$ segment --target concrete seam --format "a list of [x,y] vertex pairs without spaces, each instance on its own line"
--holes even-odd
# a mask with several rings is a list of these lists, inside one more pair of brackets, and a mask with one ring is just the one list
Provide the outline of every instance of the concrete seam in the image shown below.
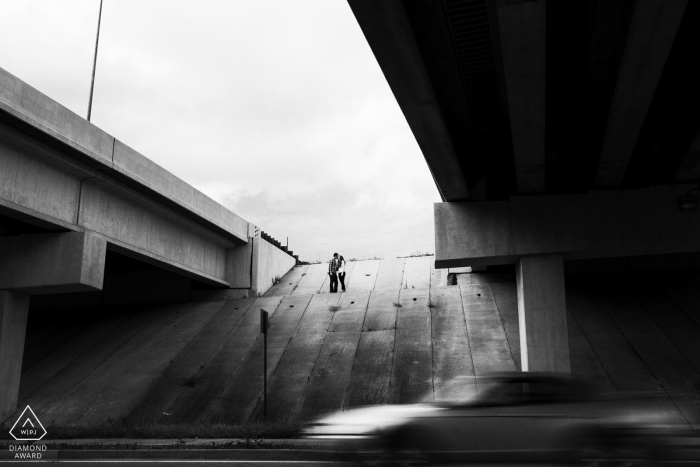
[[[50,375],[29,392],[25,392],[22,400],[26,401],[46,383],[58,374],[66,369],[70,365],[100,342],[98,340],[90,345],[83,347],[83,350],[74,357],[70,362],[54,373]],[[125,316],[112,321],[104,321],[104,324],[108,322],[109,329],[106,329],[104,334],[99,334],[103,339],[110,335],[116,328],[120,326],[129,318],[133,316],[134,312],[130,312]],[[101,320],[98,320],[91,325],[88,329],[89,330],[100,326]],[[40,362],[36,366],[40,365],[43,362],[57,353],[57,351],[53,354]],[[75,336],[77,339],[80,335],[85,334],[85,331]],[[26,372],[29,373],[31,369]]]
[[[60,133],[55,129],[40,122],[25,112],[6,101],[0,101],[0,109],[6,110],[10,109],[15,112],[8,111],[12,116],[19,119],[32,126],[38,130],[65,143],[70,143],[77,149],[85,155],[95,158],[98,163],[103,159],[98,153],[84,146],[78,142]],[[105,134],[114,140],[115,138],[105,132]]]
[[[473,353],[471,347],[469,332],[468,320],[466,314],[466,308],[464,304],[464,298],[462,295],[462,287],[458,286],[460,297],[460,305],[462,309],[462,316],[464,320],[465,331],[467,339],[467,343],[469,351],[470,360],[471,360],[473,376],[476,378],[476,367],[473,358]],[[477,391],[478,396],[478,387],[475,380],[475,384]]]
[[[141,323],[140,327],[130,330],[125,334],[129,337],[122,341],[116,351],[111,354],[104,357],[104,359],[96,363],[88,373],[83,375],[78,381],[74,381],[70,388],[67,388],[64,393],[57,398],[54,398],[44,409],[44,413],[51,413],[55,414],[59,410],[58,407],[62,406],[62,404],[64,397],[73,391],[86,381],[108,361],[115,352],[121,349],[130,342],[136,335],[162,315],[166,311],[164,306],[160,306],[155,309],[160,310],[150,319],[148,319],[145,323]],[[97,344],[94,344],[90,349],[94,348]],[[115,331],[120,330],[118,326]],[[85,354],[85,351],[81,356]]]
[[358,335],[358,339],[353,358],[353,362],[350,370],[348,383],[345,389],[341,406],[344,411],[347,408],[348,394],[350,383],[352,380],[352,376],[357,360],[357,355],[362,337],[364,327],[364,323],[366,318],[372,291],[369,291],[367,301],[363,312],[362,323],[359,330]]
[[[430,340],[431,360],[430,358],[431,366],[431,382],[433,398],[432,402],[435,402],[435,354],[434,347],[433,324],[433,308],[427,307],[426,303],[428,317],[430,321]],[[432,291],[430,286],[428,286],[428,303],[432,303],[431,300],[431,293]]]
[[637,348],[630,340],[627,334],[620,326],[617,319],[614,316],[599,297],[598,293],[595,293],[594,295],[602,308],[620,333],[624,338],[629,346],[637,357],[647,369],[651,375],[667,395],[669,394],[666,388],[659,378],[639,352]]
[[[204,368],[200,368],[197,372],[197,376],[207,371],[209,362],[217,357],[222,350],[232,333],[236,330],[238,326],[250,310],[256,303],[260,297],[254,298],[231,327],[222,341],[215,351],[211,353],[204,364]],[[198,423],[202,423],[207,420],[210,420],[210,417],[218,405],[220,401],[226,393],[226,387],[219,383],[218,386],[214,386],[212,399],[204,409],[206,412],[203,416],[197,415],[194,420]],[[229,373],[234,376],[246,360],[255,345],[259,337],[256,338],[233,369]],[[182,392],[171,405],[168,410],[171,410],[184,395]],[[272,315],[275,313],[280,303],[278,302]]]
[[[115,352],[112,355],[106,356],[106,358],[78,383],[70,390],[73,391],[86,381],[89,381],[94,373],[99,373],[100,369],[112,359]],[[90,409],[98,403],[98,398],[102,395],[100,394],[92,399],[87,407],[84,406],[79,412],[73,414],[69,423],[74,423],[90,411]],[[162,306],[162,313],[159,313],[154,319],[154,320],[143,326],[126,341],[120,345],[119,350],[130,344],[134,339],[137,336],[146,329],[148,325],[149,325],[161,316],[166,313],[169,308],[168,306]],[[51,407],[60,406],[63,399],[58,399]],[[151,343],[148,351],[158,343]]]
[[517,362],[515,362],[515,358],[513,354],[513,349],[512,351],[513,345],[508,338],[508,335],[505,328],[503,315],[501,313],[498,304],[498,302],[495,297],[495,294],[491,286],[491,284],[487,284],[491,292],[497,313],[498,313],[500,322],[503,329],[506,340],[508,344],[509,350],[511,354],[511,357],[517,369]]
[[76,219],[75,221],[76,225],[80,226],[80,214],[82,203],[83,182],[86,180],[94,179],[98,177],[94,176],[90,176],[92,177],[81,178],[80,181],[78,196],[78,200],[76,212]]
[[[346,269],[346,275],[344,279],[345,281],[346,289],[349,288],[350,282],[355,266],[355,262],[351,262],[351,265],[348,265],[349,269],[350,269],[348,273],[347,268]],[[363,316],[363,324],[364,322],[364,314]]]
[[[139,360],[145,355],[149,354],[152,350],[163,344],[168,339],[169,335],[182,321],[186,319],[188,315],[194,311],[195,305],[188,303],[183,304],[178,304],[166,305],[164,313],[172,313],[176,309],[182,307],[181,311],[183,311],[182,315],[173,322],[166,325],[165,330],[159,335],[158,340],[149,342],[148,346],[143,351],[139,353]],[[83,417],[87,417],[94,407],[98,406],[101,401],[102,393],[100,393],[98,398],[93,399],[89,406],[78,416],[72,420],[72,423],[78,424]]]
[[250,238],[251,252],[250,259],[249,278],[250,288],[251,294],[256,294],[257,297],[257,292],[258,291],[253,288],[253,268],[255,249],[255,242],[253,237],[251,240]]
[[[198,375],[207,369],[209,362],[215,358],[223,345],[228,340],[230,335],[234,332],[250,309],[259,298],[254,298],[246,308],[242,312],[239,317],[231,327],[226,335],[222,340],[222,344],[213,351],[209,356],[204,363],[204,368],[200,368],[196,375]],[[225,394],[226,388],[223,388],[222,391],[217,392],[214,402],[210,406],[205,415],[201,419],[201,421],[210,420],[211,415],[223,394]],[[248,349],[233,371],[231,371],[231,375],[235,374],[246,359],[248,355],[251,351],[255,344],[255,340],[253,343]],[[176,399],[169,407],[168,410],[172,409],[181,396],[180,394]],[[274,314],[281,303],[281,299],[275,308]]]
[[[640,301],[637,300],[633,294],[626,290],[628,295],[637,305],[641,310],[649,319],[654,325],[676,350],[683,360],[685,360],[689,367],[695,369],[694,365],[687,359],[684,353],[677,348],[673,340],[669,338],[656,322],[647,312],[642,305]],[[672,393],[667,390],[663,382],[659,381],[664,389],[670,401],[677,410],[680,415],[685,419],[689,426],[693,426],[693,421],[688,418],[685,412],[678,404],[672,394]],[[652,374],[656,375],[652,371]]]
[[[602,368],[605,372],[609,379],[615,391],[619,391],[619,390],[603,362],[598,354],[595,349],[595,347],[589,340],[584,330],[578,323],[574,315],[574,312],[567,307],[567,310],[580,330],[584,338],[588,343],[592,351],[596,357]],[[595,296],[594,300],[595,299],[601,307],[601,310],[603,307],[599,300]]]
[[[165,364],[157,373],[157,376],[152,380],[141,394],[131,402],[129,408],[124,412],[123,421],[132,420],[135,416],[136,412],[158,386],[165,376],[174,360],[179,357],[187,346],[195,339],[226,304],[223,300],[221,304],[212,314],[208,321],[189,339],[171,359],[169,363]],[[192,314],[198,310],[207,306],[206,304],[215,303],[217,302],[188,302],[192,304]],[[142,422],[143,420],[138,420]]]
[[[284,351],[280,355],[268,380],[268,392],[270,388],[270,383],[274,377],[281,362],[288,349],[289,343],[293,338],[296,333],[300,323],[308,309],[309,304],[313,298],[313,294],[312,294],[304,309],[304,311],[301,315],[284,347]],[[261,409],[258,409],[262,402],[263,389],[261,388],[258,394],[258,401],[252,411],[248,416],[247,423],[253,417],[260,414]],[[246,355],[252,351],[253,346],[251,346],[246,354]],[[281,306],[282,299],[277,307]],[[272,319],[269,325],[273,324]]]
[[601,361],[599,356],[594,347],[588,339],[586,335],[583,330],[578,323],[573,313],[567,308],[567,319],[570,317],[574,324],[579,330],[583,338],[586,342],[590,348],[597,360],[600,366],[605,373],[611,385],[617,390],[614,383],[612,378],[611,378],[609,373]]
[[381,265],[382,260],[379,260],[379,264],[377,268],[377,272],[375,274],[375,279],[370,290],[374,290],[375,286],[376,286],[376,282],[379,276],[379,272]]
[[[694,317],[686,311],[685,307],[674,298],[666,292],[666,288],[664,288],[664,293],[669,297],[672,302],[676,304],[683,313],[692,321],[700,325],[700,322]],[[686,281],[691,287],[693,289],[698,289],[698,288],[693,282],[687,281]]]
[[[226,304],[225,299],[211,316],[207,322],[202,326],[198,332],[194,334],[190,340],[172,357],[170,363],[162,367],[155,378],[151,382],[148,386],[135,401],[129,409],[125,412],[124,419],[129,419],[132,415],[132,414],[150,394],[153,389],[157,387],[158,383],[164,378],[165,374],[168,370],[170,365],[184,350],[190,343],[193,340],[199,335],[208,324]],[[195,311],[206,304],[212,302],[195,302],[194,309]]]
[[[324,346],[326,340],[329,333],[326,328],[323,339],[320,346],[318,348],[318,352],[315,357],[313,366],[310,371],[308,375],[306,384],[298,400],[299,401],[293,415],[289,419],[295,420],[300,413],[302,408],[302,404],[306,395],[307,394],[311,378],[317,365],[319,356],[320,356]],[[342,293],[337,295],[336,306],[340,304]],[[329,327],[332,323],[333,317],[337,315],[334,313],[330,320],[328,322]]]
[[347,397],[350,386],[350,381],[352,381],[352,377],[357,361],[357,354],[360,347],[360,343],[362,339],[363,332],[366,333],[364,324],[367,317],[367,313],[371,299],[373,291],[370,289],[364,312],[362,323],[359,334],[358,340],[358,344],[355,350],[353,361],[350,372],[350,380],[347,385],[343,399],[343,405],[342,403],[343,410],[347,409],[348,397]]
[[[686,357],[685,353],[678,348],[674,339],[670,338],[652,316],[648,312],[645,308],[642,302],[636,298],[635,294],[634,294],[628,290],[628,294],[631,298],[648,318],[653,325],[659,332],[668,342],[676,351],[683,361],[685,361],[689,367],[697,372],[698,371],[690,360]],[[662,287],[663,294],[666,295],[665,292]],[[689,425],[693,422],[688,421]]]
[[[389,376],[389,384],[387,390],[388,403],[396,403],[391,400],[392,396],[391,395],[392,383],[394,371],[394,365],[396,346],[397,339],[398,321],[398,307],[392,307],[394,313],[395,319],[393,331],[394,332],[394,336],[392,344],[391,361],[391,368]],[[400,288],[396,296],[396,300],[400,305],[401,293]]]

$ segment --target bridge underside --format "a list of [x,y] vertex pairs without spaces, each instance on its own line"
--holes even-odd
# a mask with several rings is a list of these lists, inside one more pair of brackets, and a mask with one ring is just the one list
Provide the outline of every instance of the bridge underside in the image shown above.
[[[73,314],[67,321],[39,312],[30,320],[20,390],[21,407],[28,403],[46,424],[98,425],[118,420],[128,424],[192,422],[242,423],[261,419],[262,345],[258,320],[261,307],[271,313],[268,362],[269,416],[274,420],[301,421],[333,410],[362,405],[476,398],[482,388],[477,377],[496,372],[522,369],[516,284],[514,272],[457,275],[457,285],[441,286],[442,274],[432,268],[430,256],[349,263],[346,294],[328,294],[325,265],[297,266],[261,298],[196,302],[103,314]],[[626,272],[595,278],[585,274],[568,274],[566,289],[566,325],[572,373],[604,393],[639,398],[666,409],[680,425],[699,427],[697,384],[700,380],[700,356],[696,344],[700,336],[700,272],[635,275]]]
[[699,64],[695,57],[700,37],[700,3],[684,0],[654,1],[600,0],[537,0],[525,1],[491,0],[391,1],[347,0],[417,140],[444,202],[435,205],[436,265],[441,268],[467,266],[481,269],[513,263],[516,268],[523,369],[569,373],[564,262],[575,259],[620,260],[658,255],[661,263],[670,255],[698,253],[700,159]]
[[614,0],[553,0],[513,1],[491,0],[393,1],[349,0],[350,6],[412,130],[445,201],[502,200],[512,195],[585,193],[593,189],[643,188],[659,184],[698,182],[700,178],[700,115],[695,111],[700,103],[700,67],[694,58],[696,45],[700,40],[700,5],[684,0],[657,2]]

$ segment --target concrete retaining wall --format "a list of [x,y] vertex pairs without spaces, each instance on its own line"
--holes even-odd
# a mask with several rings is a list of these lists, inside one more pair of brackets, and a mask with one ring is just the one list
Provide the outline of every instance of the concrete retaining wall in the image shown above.
[[296,265],[296,258],[257,235],[246,245],[227,250],[227,280],[230,284],[230,288],[215,290],[193,290],[190,298],[194,301],[227,300],[244,298],[262,295],[273,286],[276,278],[281,278]]
[[280,278],[295,266],[296,259],[280,249],[259,237],[255,237],[253,241],[252,276],[252,291],[258,294],[262,294],[272,287],[276,278]]

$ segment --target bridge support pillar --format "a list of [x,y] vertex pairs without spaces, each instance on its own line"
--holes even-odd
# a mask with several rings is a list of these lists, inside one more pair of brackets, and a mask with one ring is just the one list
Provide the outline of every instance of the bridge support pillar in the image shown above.
[[94,235],[83,232],[67,232],[20,235],[0,238],[0,423],[15,411],[18,398],[27,322],[30,295],[100,290],[103,284],[106,248],[106,241]]
[[12,414],[16,409],[18,397],[28,313],[29,295],[7,290],[0,290],[0,423]]
[[565,292],[563,258],[562,254],[544,254],[520,257],[517,263],[517,290],[522,370],[571,374]]

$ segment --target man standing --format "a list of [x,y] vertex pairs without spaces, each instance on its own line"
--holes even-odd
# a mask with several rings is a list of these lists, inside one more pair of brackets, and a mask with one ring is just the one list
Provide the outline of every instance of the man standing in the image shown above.
[[328,274],[330,278],[330,293],[337,293],[338,285],[338,277],[337,273],[339,265],[338,257],[338,253],[334,253],[332,258],[329,264]]

